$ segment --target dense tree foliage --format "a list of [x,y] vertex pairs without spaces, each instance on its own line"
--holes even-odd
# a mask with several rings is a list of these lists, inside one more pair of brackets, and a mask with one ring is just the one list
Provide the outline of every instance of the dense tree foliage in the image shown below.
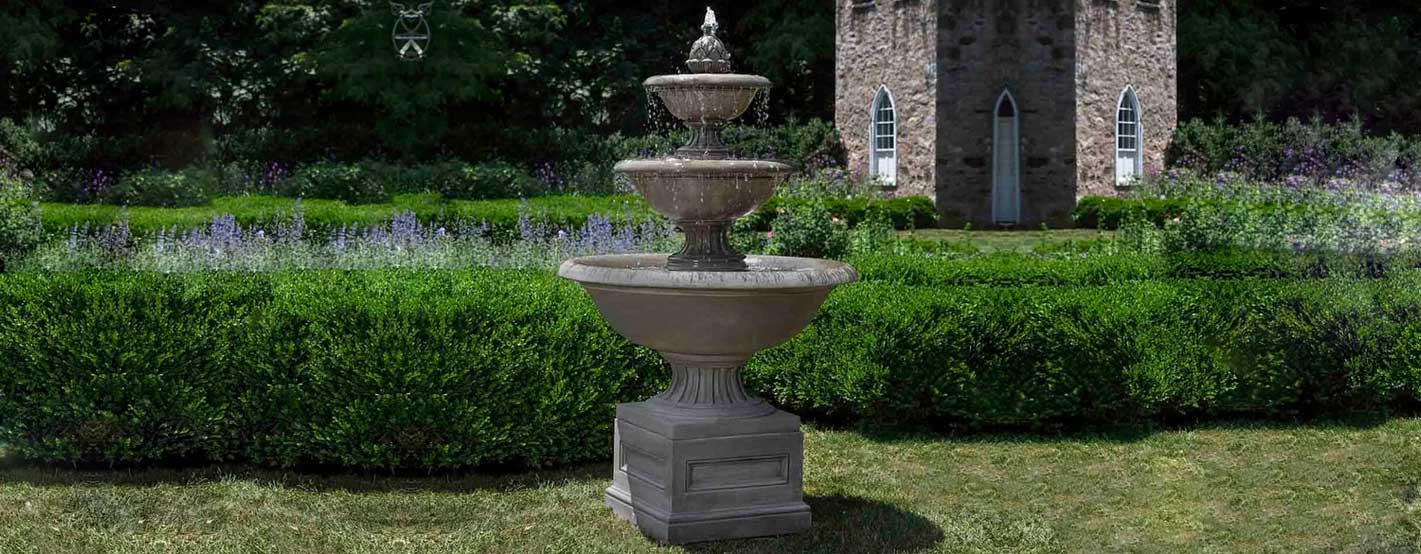
[[1421,3],[1389,0],[1184,0],[1181,6],[1179,40],[1181,114],[1185,117],[1224,117],[1237,121],[1261,115],[1278,121],[1290,117],[1342,120],[1358,117],[1369,130],[1421,133],[1421,72],[1414,71],[1421,63]]
[[[149,163],[177,167],[215,159],[307,162],[319,159],[502,159],[530,166],[575,150],[595,135],[645,133],[649,119],[640,80],[649,75],[680,71],[688,45],[697,36],[703,3],[656,0],[434,0],[429,18],[433,46],[423,62],[399,61],[390,37],[395,18],[386,0],[220,0],[96,2],[71,0],[17,0],[0,6],[0,116],[16,122],[49,150],[50,165],[122,170]],[[1421,72],[1411,71],[1420,61],[1421,3],[1377,0],[1181,0],[1180,57],[1182,116],[1238,120],[1318,115],[1333,121],[1357,116],[1370,131],[1421,132]],[[778,84],[769,109],[774,121],[833,117],[834,5],[830,0],[712,1],[725,26],[720,33],[734,52],[737,69],[766,75]]]
[[[641,132],[646,128],[646,103],[638,81],[652,74],[678,71],[705,8],[695,3],[526,0],[435,0],[431,10],[432,46],[426,60],[402,62],[393,52],[391,5],[383,0],[274,0],[100,3],[53,0],[27,0],[0,7],[0,26],[8,40],[0,47],[4,100],[0,113],[38,131],[69,138],[81,161],[104,167],[134,162],[182,166],[222,149],[224,158],[360,157],[429,158],[450,155],[473,159],[526,157],[577,139],[578,133]],[[778,2],[741,2],[723,7],[726,39],[736,51],[739,68],[763,73],[779,81],[787,93],[776,100],[782,115],[826,117],[832,106],[832,10],[822,2],[786,0]]]

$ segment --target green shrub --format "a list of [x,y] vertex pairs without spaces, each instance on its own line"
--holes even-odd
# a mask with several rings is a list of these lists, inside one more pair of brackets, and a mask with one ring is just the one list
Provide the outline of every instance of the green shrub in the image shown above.
[[538,193],[538,182],[524,170],[510,164],[500,163],[492,163],[472,165],[461,162],[443,162],[432,167],[430,185],[431,190],[440,193],[444,198],[472,200],[516,198],[532,196]]
[[938,215],[933,200],[926,197],[860,198],[805,198],[774,196],[754,212],[746,216],[741,224],[745,228],[761,231],[769,231],[782,208],[816,202],[821,203],[830,214],[843,220],[851,227],[866,219],[871,210],[877,210],[886,216],[896,229],[903,230],[935,227]]
[[766,247],[767,253],[777,255],[822,258],[841,258],[847,254],[849,245],[848,225],[843,220],[831,214],[821,201],[786,206],[776,219]]
[[6,261],[22,255],[39,244],[41,236],[41,219],[39,205],[35,200],[29,186],[7,170],[0,169],[0,272],[4,271]]
[[819,198],[827,200],[834,199],[865,198],[867,199],[882,198],[886,189],[879,180],[857,178],[850,173],[838,168],[821,169],[810,174],[788,180],[777,189],[777,196],[789,198]]
[[635,348],[606,327],[577,286],[540,272],[391,272],[232,275],[68,274],[0,278],[0,440],[28,458],[70,462],[134,463],[185,457],[219,460],[238,459],[281,465],[311,462],[361,467],[449,467],[507,463],[533,465],[602,458],[610,444],[613,403],[646,397],[661,379],[660,362],[652,353]]
[[1340,255],[1311,253],[1267,252],[1229,249],[1205,252],[1144,253],[1128,252],[1105,255],[1041,257],[1011,253],[951,257],[939,254],[899,255],[881,252],[856,255],[851,260],[864,280],[927,287],[982,286],[1007,287],[1046,286],[1104,286],[1167,279],[1273,279],[1296,280],[1334,278],[1375,279],[1407,274],[1421,268],[1421,255],[1412,254],[1383,257],[1364,255]]
[[[400,165],[379,161],[366,161],[358,164],[360,170],[369,178],[378,182],[386,195],[405,193],[420,193],[429,192],[429,184],[432,174],[432,170],[430,166],[420,164],[410,165]],[[360,202],[364,203],[378,203],[376,202]]]
[[386,188],[386,181],[380,178],[377,172],[363,165],[353,164],[317,163],[297,169],[286,183],[290,195],[302,198],[341,200],[351,204],[375,204],[389,201],[390,195]]
[[29,278],[11,276],[0,282],[0,335],[6,338],[0,349],[1,411],[12,420],[0,430],[1,437],[29,457],[46,461],[124,463],[191,457],[219,460],[235,457],[240,421],[236,407],[242,367],[253,352],[239,352],[246,333],[255,330],[252,314],[266,298],[261,281],[234,277],[181,280],[139,275],[55,275]]
[[[374,224],[387,218],[395,211],[413,211],[423,222],[464,220],[489,223],[490,227],[501,233],[516,231],[520,206],[525,203],[531,212],[551,225],[562,227],[581,227],[592,214],[627,215],[640,220],[655,215],[639,196],[545,196],[528,198],[469,201],[442,201],[432,194],[396,195],[389,204],[352,205],[338,200],[302,199],[307,225],[321,232],[345,224]],[[279,213],[290,213],[295,206],[293,198],[249,195],[214,198],[210,207],[167,209],[131,207],[126,214],[135,233],[154,232],[161,228],[176,227],[183,229],[204,226],[214,214],[232,214],[242,226],[267,225]],[[833,215],[852,224],[862,220],[871,208],[883,211],[897,228],[914,228],[914,221],[931,222],[936,214],[931,201],[925,197],[853,201],[824,201]],[[118,218],[119,210],[113,206],[59,203],[45,203],[43,212],[45,232],[53,235],[65,233],[74,226],[111,224]],[[804,202],[773,200],[737,223],[738,229],[768,232],[780,206]]]
[[870,210],[865,220],[861,222],[849,232],[848,252],[855,255],[876,253],[895,248],[897,240],[897,234],[891,222],[883,212],[878,210]]
[[1421,291],[1415,276],[1405,279],[1364,282],[1328,280],[1306,282],[1244,281],[1173,281],[1130,283],[1099,287],[933,288],[870,282],[848,287],[833,295],[806,334],[755,359],[747,374],[755,387],[799,414],[839,419],[903,422],[960,422],[978,425],[1036,425],[1056,421],[1122,422],[1161,416],[1251,414],[1290,415],[1328,411],[1375,410],[1415,399],[1421,383]]
[[[800,172],[808,174],[823,168],[844,166],[845,153],[837,129],[831,121],[812,119],[805,121],[791,121],[779,126],[767,127],[739,124],[727,126],[721,135],[734,154],[741,157],[777,160],[791,164]],[[548,151],[561,152],[559,159],[569,162],[602,164],[609,166],[622,159],[654,157],[669,155],[688,141],[689,133],[677,123],[672,129],[651,134],[631,136],[616,134],[608,136],[589,136],[565,130],[549,130],[540,134],[554,138],[533,151],[545,155]]]
[[[641,221],[655,216],[641,198],[629,196],[592,197],[584,196],[550,196],[529,198],[474,201],[444,201],[434,194],[396,195],[389,204],[352,205],[336,200],[304,199],[300,201],[308,228],[317,233],[325,233],[342,225],[357,224],[364,225],[380,223],[398,211],[411,211],[424,223],[486,222],[495,233],[516,235],[520,209],[525,209],[535,218],[560,228],[579,228],[594,214],[633,218]],[[215,214],[230,214],[244,227],[270,225],[278,214],[290,214],[298,204],[293,198],[252,195],[215,198],[210,208],[129,208],[123,213],[116,206],[44,203],[43,210],[45,232],[52,236],[67,233],[73,226],[103,226],[113,223],[122,215],[135,233],[149,233],[172,227],[183,229],[206,226]]]
[[767,128],[744,125],[729,126],[724,133],[725,141],[737,156],[779,160],[790,164],[802,173],[812,173],[819,169],[829,167],[844,167],[845,153],[836,127],[829,121],[813,119],[804,122],[792,121],[784,125]]
[[674,132],[651,134],[635,136],[626,136],[619,134],[614,134],[608,137],[610,156],[606,161],[617,161],[625,159],[650,158],[670,155],[677,149],[685,144],[690,138],[689,132],[684,130],[678,130]]
[[453,467],[499,463],[535,465],[604,457],[611,437],[610,419],[614,402],[648,395],[660,372],[653,354],[634,348],[606,326],[576,286],[546,274],[495,272],[423,273],[388,272],[347,276],[332,274],[274,280],[279,297],[259,327],[293,337],[273,339],[302,347],[276,356],[273,363],[254,366],[252,380],[279,385],[277,392],[254,391],[247,396],[249,426],[274,430],[265,445],[253,445],[247,455],[258,461],[285,464],[308,458],[351,466]]
[[[494,464],[537,465],[606,458],[615,402],[646,398],[666,382],[663,361],[614,334],[576,285],[539,271],[388,271],[243,275],[114,273],[0,275],[0,439],[18,456],[64,463],[148,463],[179,458],[248,461],[282,466],[310,462],[358,467],[445,468]],[[755,358],[746,373],[751,389],[804,416],[854,421],[1026,426],[1127,421],[1174,416],[1283,415],[1382,410],[1421,395],[1421,275],[1414,272],[1380,280],[1164,280],[1084,286],[920,286],[873,279],[837,289],[803,335]]]
[[1295,118],[1280,122],[1270,121],[1260,117],[1250,122],[1236,123],[1220,119],[1209,121],[1195,119],[1183,122],[1176,130],[1168,153],[1171,165],[1188,168],[1209,174],[1224,172],[1238,174],[1252,181],[1296,185],[1307,184],[1324,184],[1333,177],[1342,176],[1364,183],[1378,183],[1397,178],[1407,185],[1416,185],[1421,173],[1414,172],[1418,143],[1414,138],[1398,134],[1384,135],[1370,134],[1358,119],[1331,125],[1318,119],[1305,122]]
[[16,173],[27,171],[33,174],[42,172],[47,161],[45,149],[33,130],[8,118],[0,118],[0,171],[9,170]]
[[1088,196],[1080,199],[1073,213],[1073,220],[1077,228],[1112,230],[1117,229],[1134,213],[1143,215],[1145,219],[1161,227],[1167,221],[1183,214],[1187,204],[1185,199],[1132,198]]
[[1003,287],[1046,286],[1102,286],[1165,278],[1169,276],[1169,265],[1165,258],[1153,255],[1123,254],[1109,256],[1065,257],[1043,258],[1012,253],[1000,253],[959,258],[943,258],[876,253],[856,256],[850,261],[859,271],[863,280],[924,287],[984,286]]
[[158,169],[148,169],[124,175],[115,186],[100,196],[106,203],[122,205],[158,207],[183,207],[207,205],[210,201],[209,192],[217,186],[216,175],[199,169],[189,169],[177,172]]

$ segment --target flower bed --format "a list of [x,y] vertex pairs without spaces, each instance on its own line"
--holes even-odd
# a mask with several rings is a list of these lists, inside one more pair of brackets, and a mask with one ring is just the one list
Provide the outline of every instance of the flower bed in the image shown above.
[[[211,206],[181,208],[119,207],[94,204],[43,203],[43,226],[48,236],[62,236],[77,226],[102,226],[126,220],[134,233],[143,233],[175,228],[182,230],[206,226],[215,215],[230,215],[243,227],[267,225],[298,210],[302,211],[309,227],[323,231],[354,224],[369,225],[378,224],[399,212],[413,211],[422,222],[452,226],[464,221],[474,225],[485,223],[493,230],[516,232],[521,212],[529,213],[548,224],[559,227],[580,227],[593,215],[641,220],[656,217],[643,200],[635,196],[550,196],[525,199],[479,200],[446,200],[431,194],[397,195],[391,203],[358,205],[332,200],[302,200],[265,196],[220,197],[214,200]],[[877,209],[889,215],[899,229],[930,226],[935,216],[931,200],[924,197],[883,199],[861,199],[828,202],[830,212],[854,222],[863,220],[868,210]],[[775,199],[747,218],[760,230],[768,230],[782,200]]]

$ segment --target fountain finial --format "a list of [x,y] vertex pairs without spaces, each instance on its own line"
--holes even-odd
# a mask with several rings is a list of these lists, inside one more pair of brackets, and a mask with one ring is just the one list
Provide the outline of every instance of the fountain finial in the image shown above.
[[687,64],[693,73],[729,73],[731,56],[727,48],[715,35],[719,28],[714,11],[707,6],[705,19],[702,28],[704,35],[693,44]]

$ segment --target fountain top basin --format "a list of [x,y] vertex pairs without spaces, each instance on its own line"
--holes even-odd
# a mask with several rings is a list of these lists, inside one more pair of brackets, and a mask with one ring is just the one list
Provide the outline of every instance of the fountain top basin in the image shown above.
[[590,286],[658,289],[783,292],[830,288],[855,281],[858,276],[856,270],[847,264],[830,260],[772,256],[750,256],[745,259],[748,267],[745,271],[670,271],[666,269],[667,256],[663,254],[632,254],[581,257],[564,262],[558,271],[559,276]]
[[649,174],[687,174],[699,177],[706,176],[746,177],[759,176],[786,176],[792,172],[792,167],[783,163],[764,160],[739,160],[735,159],[711,160],[669,157],[658,159],[624,160],[613,166],[616,172],[632,175]]
[[647,78],[643,83],[644,88],[654,92],[672,89],[717,90],[725,89],[742,90],[760,90],[769,88],[773,85],[769,79],[762,76],[743,74],[721,73],[694,73],[690,74],[660,75]]
[[659,97],[668,111],[680,121],[697,124],[723,124],[739,117],[748,110],[755,96],[761,91],[771,87],[771,82],[766,78],[753,75],[703,73],[699,74],[664,75],[652,77],[644,81],[644,88]]

